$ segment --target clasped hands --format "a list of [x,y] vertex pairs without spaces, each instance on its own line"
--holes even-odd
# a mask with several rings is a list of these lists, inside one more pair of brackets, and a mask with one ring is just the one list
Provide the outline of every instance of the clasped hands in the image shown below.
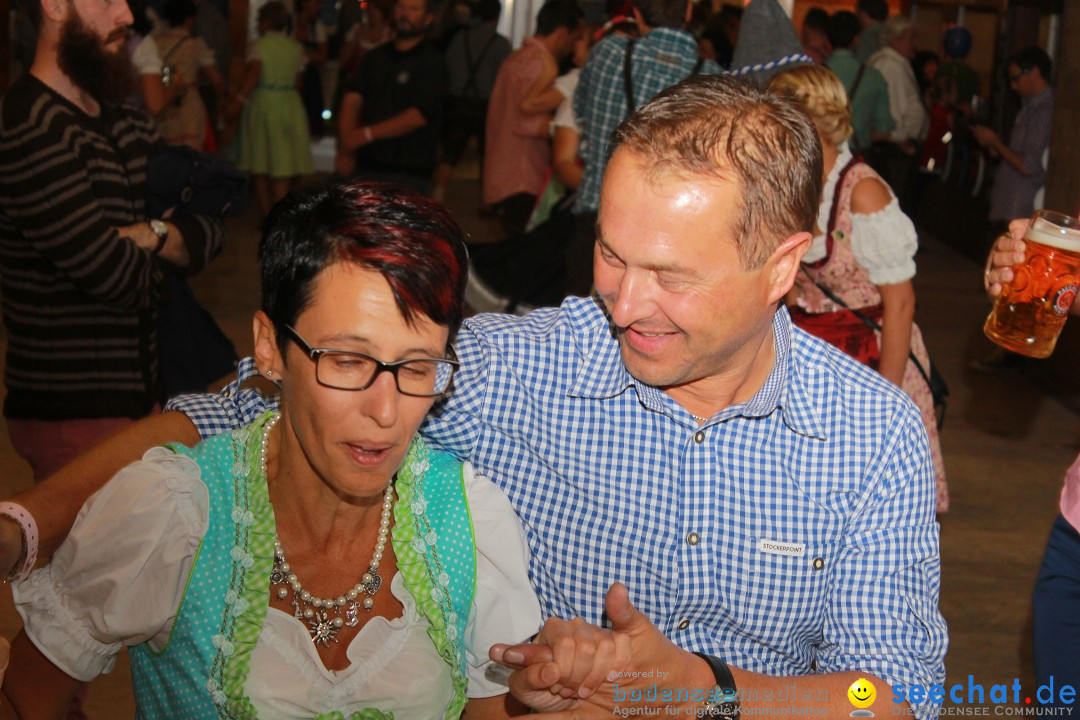
[[[705,688],[712,685],[711,674],[704,662],[672,643],[639,611],[631,605],[626,587],[616,582],[605,596],[605,610],[612,623],[611,630],[592,625],[579,618],[571,620],[549,619],[531,643],[492,646],[489,653],[491,659],[514,670],[508,682],[511,694],[550,720],[571,720],[594,717],[610,718],[617,707],[625,707],[628,693],[636,698],[649,697],[648,689],[660,682],[666,687]],[[616,701],[616,690],[623,701]],[[701,705],[687,702],[686,707]]]

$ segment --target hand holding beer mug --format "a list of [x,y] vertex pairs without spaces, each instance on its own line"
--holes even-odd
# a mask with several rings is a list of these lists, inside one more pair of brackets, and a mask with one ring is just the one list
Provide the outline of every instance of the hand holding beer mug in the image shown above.
[[[984,332],[989,338],[1008,350],[1034,358],[1045,358],[1051,354],[1075,298],[1080,280],[1080,220],[1054,211],[1039,210],[1035,213],[1023,237],[1024,259],[1011,267],[1011,281],[1004,282],[984,326]],[[992,252],[991,262],[1002,248],[1000,239]]]

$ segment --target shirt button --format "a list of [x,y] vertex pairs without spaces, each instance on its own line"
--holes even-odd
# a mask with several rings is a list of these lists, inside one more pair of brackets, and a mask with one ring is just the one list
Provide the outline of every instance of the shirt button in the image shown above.
[[698,533],[694,532],[691,532],[687,535],[686,540],[689,545],[694,546],[698,545],[700,541],[700,537]]
[[812,565],[815,570],[821,570],[824,566],[824,561],[822,557],[817,557],[812,561]]
[[704,442],[705,438],[705,433],[702,431],[698,431],[694,436],[695,442],[700,445]]
[[677,628],[680,630],[684,630],[688,628],[690,624],[690,620],[684,619],[678,624]]

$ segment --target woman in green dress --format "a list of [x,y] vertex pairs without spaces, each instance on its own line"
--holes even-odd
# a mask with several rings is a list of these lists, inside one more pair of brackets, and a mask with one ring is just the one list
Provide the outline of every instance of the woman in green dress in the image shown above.
[[297,185],[300,179],[314,170],[309,129],[298,87],[305,62],[303,46],[285,34],[289,13],[279,0],[272,0],[261,7],[258,14],[259,39],[251,46],[242,87],[232,106],[232,115],[240,114],[236,143],[236,163],[238,168],[252,175],[254,189],[262,216],[266,218],[271,207]]

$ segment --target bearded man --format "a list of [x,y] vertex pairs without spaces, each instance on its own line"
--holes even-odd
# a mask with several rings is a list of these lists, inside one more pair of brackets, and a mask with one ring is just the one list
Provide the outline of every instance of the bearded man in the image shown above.
[[447,72],[442,53],[424,37],[434,19],[429,0],[396,0],[393,12],[395,39],[365,54],[358,69],[346,84],[338,120],[339,140],[336,168],[340,175],[398,183],[425,194],[429,192],[435,166],[447,83]]
[[151,412],[158,396],[156,313],[165,262],[195,272],[224,246],[224,233],[220,220],[176,213],[166,222],[147,219],[145,197],[147,160],[164,145],[153,122],[134,108],[119,103],[129,92],[133,76],[125,42],[132,16],[125,0],[31,0],[26,10],[39,35],[31,69],[11,87],[0,102],[0,275],[3,317],[8,331],[4,411],[13,446],[32,465],[36,481],[46,477],[72,457],[122,426]]

